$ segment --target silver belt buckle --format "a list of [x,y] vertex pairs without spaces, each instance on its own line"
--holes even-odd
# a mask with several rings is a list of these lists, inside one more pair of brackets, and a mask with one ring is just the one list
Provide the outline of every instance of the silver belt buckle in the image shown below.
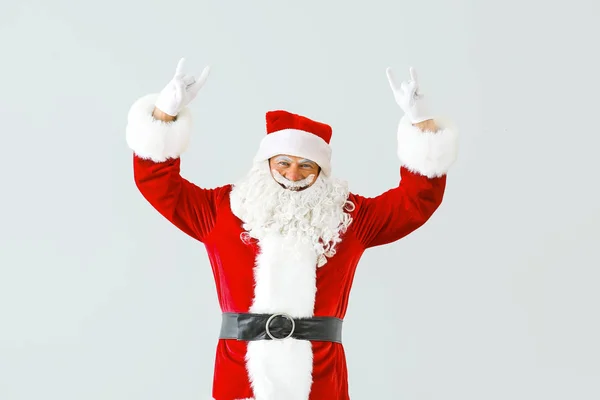
[[[265,325],[266,332],[269,337],[273,340],[283,340],[287,339],[291,337],[295,330],[295,322],[293,318],[289,315],[284,313],[275,313],[277,314],[272,314],[267,321]],[[269,326],[273,319],[278,316],[281,316],[287,318],[292,324],[292,328],[289,334],[285,337],[281,338],[277,338],[275,337],[271,334]]]

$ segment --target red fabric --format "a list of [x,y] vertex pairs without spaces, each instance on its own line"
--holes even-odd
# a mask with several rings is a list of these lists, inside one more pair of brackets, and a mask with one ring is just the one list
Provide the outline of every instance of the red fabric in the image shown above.
[[330,125],[309,119],[307,117],[281,110],[280,110],[266,112],[266,129],[268,134],[285,129],[293,129],[302,130],[314,134],[322,139],[329,144],[332,136],[332,129]]
[[[241,222],[231,211],[229,204],[230,185],[210,189],[198,187],[180,176],[180,159],[158,163],[134,157],[134,175],[136,184],[141,193],[154,208],[182,231],[205,245],[213,272],[219,304],[223,312],[248,312],[253,296],[253,268],[257,248],[254,244],[246,245],[240,241]],[[344,318],[356,267],[365,249],[395,241],[407,235],[424,224],[441,204],[447,177],[430,179],[401,168],[402,184],[378,196],[369,198],[354,194],[349,197],[356,207],[353,213],[354,220],[335,256],[323,267],[317,270],[317,292],[314,315]],[[349,400],[347,366],[343,345],[325,342],[313,342],[314,366],[310,400]],[[246,342],[231,340],[219,340],[217,344],[212,396],[217,400],[231,400],[253,397],[244,362]]]

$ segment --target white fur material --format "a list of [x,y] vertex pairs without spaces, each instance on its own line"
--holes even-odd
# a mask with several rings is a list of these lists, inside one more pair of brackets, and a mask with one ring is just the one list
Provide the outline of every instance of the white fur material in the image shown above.
[[422,131],[418,128],[412,125],[406,116],[401,119],[398,127],[397,136],[397,154],[402,164],[411,171],[416,172],[431,178],[441,176],[447,173],[457,157],[458,153],[458,133],[456,129],[449,126],[447,123],[436,120],[439,130],[435,132]]
[[[297,318],[313,316],[316,291],[316,276],[317,254],[309,240],[299,240],[293,235],[284,236],[271,234],[260,240],[260,252],[257,256],[254,273],[255,281],[255,295],[250,311],[256,313],[285,313]],[[283,340],[265,340],[249,342],[246,357],[247,368],[254,393],[257,399],[266,400],[307,400],[311,391],[313,358],[311,341],[292,339]]]
[[182,110],[175,121],[166,122],[155,119],[152,114],[157,96],[155,93],[139,98],[131,107],[128,114],[128,121],[126,129],[126,140],[128,145],[138,157],[152,160],[156,162],[162,162],[172,158],[178,158],[188,147],[192,129],[192,117],[189,109]]
[[254,159],[255,162],[263,161],[280,154],[285,154],[293,156],[306,158],[315,162],[320,166],[326,176],[331,175],[331,168],[330,164],[331,158],[331,147],[322,139],[314,134],[305,131],[293,129],[285,129],[268,134],[262,139],[257,153]]

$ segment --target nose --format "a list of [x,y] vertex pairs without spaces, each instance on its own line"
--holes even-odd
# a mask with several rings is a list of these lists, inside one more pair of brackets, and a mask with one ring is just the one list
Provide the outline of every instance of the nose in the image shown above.
[[297,168],[293,166],[291,167],[290,167],[285,175],[286,178],[292,181],[298,181],[302,179],[302,177]]

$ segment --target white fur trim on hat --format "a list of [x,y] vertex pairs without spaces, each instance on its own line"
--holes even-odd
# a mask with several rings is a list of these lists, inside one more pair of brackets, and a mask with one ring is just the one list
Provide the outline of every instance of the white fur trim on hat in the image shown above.
[[170,158],[178,158],[188,147],[192,130],[192,118],[190,110],[186,108],[182,110],[174,121],[168,122],[157,120],[152,116],[157,94],[149,94],[135,101],[129,110],[126,131],[126,140],[128,145],[138,157],[152,160],[156,162],[163,162]]
[[411,171],[416,172],[431,178],[441,176],[447,173],[450,168],[457,158],[458,150],[458,133],[456,129],[449,126],[447,121],[439,121],[436,117],[435,121],[439,128],[436,132],[422,131],[419,128],[412,125],[408,118],[404,115],[399,124],[397,134],[397,154],[402,164]]
[[294,129],[283,129],[266,135],[262,140],[258,151],[254,160],[255,162],[264,161],[274,156],[281,154],[285,154],[298,157],[302,157],[316,162],[321,168],[324,175],[329,176],[331,172],[331,167],[330,163],[331,157],[331,146],[321,138],[311,133],[305,131]]

